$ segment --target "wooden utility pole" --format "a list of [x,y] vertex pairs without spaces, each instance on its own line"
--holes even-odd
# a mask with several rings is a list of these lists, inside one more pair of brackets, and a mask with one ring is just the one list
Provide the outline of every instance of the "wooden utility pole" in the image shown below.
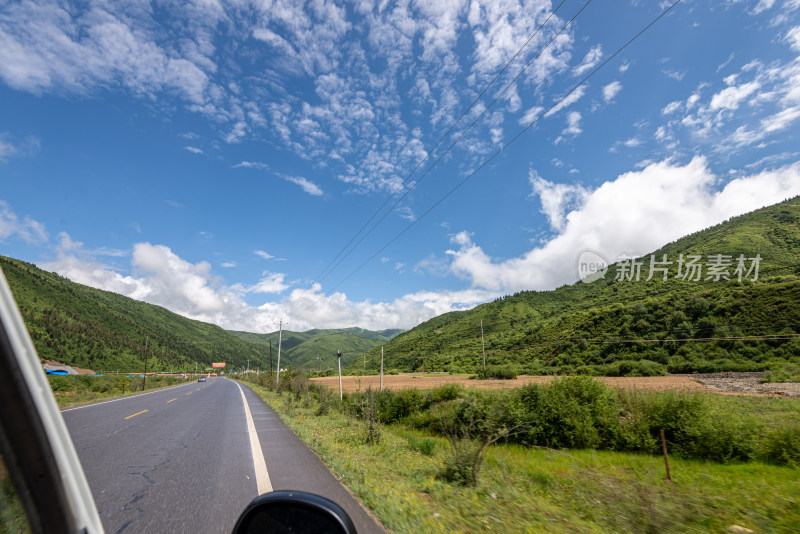
[[483,362],[483,366],[484,372],[486,369],[485,346],[484,339],[484,334],[482,320],[481,318],[481,334],[482,344]]
[[381,355],[380,376],[380,391],[384,390],[383,389],[383,383],[384,361],[384,348],[382,345],[381,350]]
[[280,357],[281,353],[282,331],[282,319],[280,320],[279,333],[279,342],[277,360],[277,366],[276,385],[277,385],[279,381],[280,371]]
[[660,435],[665,463],[667,480],[671,481],[671,477],[669,464],[666,444],[665,433],[663,429],[660,430]]
[[273,361],[271,340],[269,340],[269,346],[270,366],[270,379],[271,379],[273,372]]
[[149,336],[146,336],[145,350],[145,354],[144,359],[145,357],[144,365],[143,386],[143,392],[146,388],[146,384],[147,364],[147,352],[148,342]]
[[341,351],[337,351],[338,364],[339,378],[339,382],[340,402],[343,398],[342,387],[342,383],[341,362],[342,353]]

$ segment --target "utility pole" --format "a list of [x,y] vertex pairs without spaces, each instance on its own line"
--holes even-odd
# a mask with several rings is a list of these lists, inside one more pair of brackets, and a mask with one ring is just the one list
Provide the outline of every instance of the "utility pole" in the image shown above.
[[279,329],[279,342],[277,360],[277,364],[276,387],[279,381],[280,371],[280,357],[281,353],[282,333],[282,320],[281,318]]
[[249,373],[249,362],[252,360],[248,359],[247,360],[247,369],[246,373]]
[[144,371],[143,380],[143,392],[146,388],[146,384],[147,364],[147,349],[149,336],[146,336],[145,351]]
[[337,350],[338,365],[339,375],[339,384],[340,400],[341,402],[343,398],[342,391],[342,381],[341,366],[341,362],[342,352],[339,350]]
[[483,369],[485,372],[486,368],[485,347],[484,340],[484,335],[482,319],[481,320],[481,336],[482,342],[483,362]]
[[271,340],[269,340],[269,346],[270,366],[270,379],[271,379],[273,371],[272,349]]
[[383,389],[383,381],[384,361],[384,348],[382,345],[381,350],[381,356],[380,377],[380,391],[384,390]]

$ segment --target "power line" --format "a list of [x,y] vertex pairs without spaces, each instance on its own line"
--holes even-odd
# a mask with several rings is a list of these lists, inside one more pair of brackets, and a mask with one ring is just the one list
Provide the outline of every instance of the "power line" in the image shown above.
[[[357,248],[360,244],[394,209],[419,183],[433,168],[494,104],[520,76],[544,51],[585,8],[593,0],[588,0],[583,7],[556,35],[514,78],[465,130],[457,140],[448,147],[426,171],[386,212],[353,247],[347,250],[353,242],[367,227],[405,185],[421,166],[428,160],[438,147],[452,132],[461,121],[480,100],[489,89],[502,75],[519,55],[539,33],[566,1],[562,0],[537,29],[494,77],[491,81],[462,113],[458,118],[438,140],[399,185],[319,274],[315,278],[311,283],[321,282]],[[294,310],[293,305],[287,313]]]
[[[567,0],[562,0],[560,4],[550,14],[546,19],[529,38],[508,61],[505,65],[484,88],[481,92],[461,114],[456,121],[452,123],[448,130],[442,135],[434,145],[417,164],[401,183],[356,233],[314,280],[315,281],[321,281],[328,274],[323,275],[330,267],[331,271],[339,264],[332,265],[344,252],[356,238],[383,209],[395,195],[408,181],[413,175],[425,162],[442,142],[442,141],[448,137],[453,130],[489,89],[508,68],[511,64],[530,43]],[[396,203],[390,210],[396,206]],[[355,249],[358,244],[352,248]]]
[[421,215],[409,224],[387,243],[350,273],[326,293],[326,297],[332,294],[335,289],[355,274],[396,241],[460,188],[507,148],[515,142],[533,126],[565,100],[570,95],[638,38],[676,6],[682,0],[676,0],[641,30],[575,85],[552,105],[541,113],[507,143],[500,147],[489,157]]
[[[583,11],[593,0],[588,0],[578,12],[569,20],[564,25],[553,37],[517,74],[483,110],[472,122],[436,159],[426,170],[420,178],[406,190],[383,215],[335,265],[331,269],[328,274],[350,255],[368,236],[398,205],[416,187],[461,140],[472,128],[494,105],[519,78],[563,32]],[[544,24],[537,31],[523,47],[523,49],[538,32]],[[422,163],[430,156],[426,154],[426,158],[415,168],[414,173]],[[495,78],[492,83],[508,67],[508,63],[501,72]],[[445,136],[446,137],[453,130],[452,126]],[[520,50],[509,63],[520,53],[522,49]],[[438,141],[436,147],[444,138],[444,137]],[[481,96],[488,90],[488,86],[481,95]],[[461,121],[462,115],[457,122]],[[474,105],[474,101],[470,108]],[[389,197],[388,201],[393,197]]]

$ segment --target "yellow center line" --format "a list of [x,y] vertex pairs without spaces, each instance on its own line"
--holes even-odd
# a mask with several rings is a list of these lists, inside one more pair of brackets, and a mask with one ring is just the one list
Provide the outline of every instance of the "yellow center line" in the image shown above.
[[137,413],[124,418],[125,419],[129,419],[138,415],[146,412],[150,410],[144,410]]
[[190,392],[185,395],[189,395],[193,392]]
[[168,403],[172,402],[178,399],[176,398],[172,399],[168,401],[166,402]]

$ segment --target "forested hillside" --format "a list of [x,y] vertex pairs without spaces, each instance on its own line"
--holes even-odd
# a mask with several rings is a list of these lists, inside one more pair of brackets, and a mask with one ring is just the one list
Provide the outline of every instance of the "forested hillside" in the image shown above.
[[83,286],[24,262],[0,256],[0,264],[18,304],[40,358],[99,371],[143,371],[146,353],[148,371],[194,370],[196,362],[201,370],[214,362],[226,362],[229,368],[238,368],[249,359],[263,365],[268,361],[268,354],[257,346],[248,343],[217,326],[184,318],[161,307],[144,303],[113,293]]
[[[403,330],[393,330],[371,331],[354,327],[342,329],[315,329],[304,332],[283,331],[282,338],[281,367],[290,365],[296,368],[311,370],[319,370],[332,369],[337,367],[337,351],[343,352],[342,365],[346,366],[355,360],[354,368],[362,367],[365,360],[357,358],[370,349],[386,343]],[[255,334],[243,332],[231,332],[244,340],[256,344],[268,351],[270,342],[272,346],[274,365],[277,365],[278,332],[266,334]]]
[[[636,264],[629,261],[610,265],[605,277],[591,283],[580,282],[551,291],[518,293],[466,311],[441,315],[395,338],[386,348],[386,366],[403,370],[440,370],[473,372],[482,366],[481,320],[483,324],[487,365],[508,365],[527,373],[578,373],[616,375],[762,370],[787,362],[800,363],[800,197],[794,199],[744,215],[683,238],[653,252],[654,276],[649,281],[651,254],[641,258],[639,280],[635,278]],[[375,371],[379,363],[380,352],[373,349],[368,356],[367,366]],[[690,269],[691,256],[699,257]],[[740,255],[744,269],[738,272]]]

